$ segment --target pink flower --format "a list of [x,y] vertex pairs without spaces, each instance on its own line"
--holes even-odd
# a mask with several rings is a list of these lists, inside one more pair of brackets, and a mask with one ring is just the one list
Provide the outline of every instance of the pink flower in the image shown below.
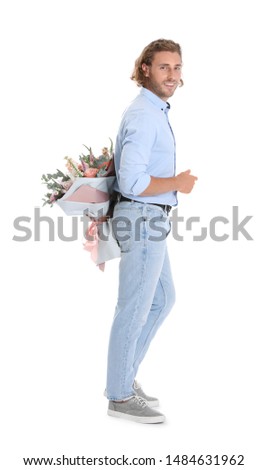
[[78,173],[78,163],[72,159],[68,157],[66,157],[67,161],[66,166],[70,174],[76,177],[79,176]]
[[84,176],[89,178],[92,177],[96,177],[97,172],[98,174],[99,169],[97,168],[90,168],[88,169],[84,172]]
[[72,180],[69,180],[65,181],[61,183],[63,187],[66,191],[72,186],[73,182]]
[[88,163],[84,162],[83,158],[82,160],[81,158],[81,162],[78,166],[78,169],[83,172],[87,170],[89,167]]
[[56,190],[54,193],[52,193],[49,199],[49,202],[52,204],[57,200],[56,195],[57,197],[58,193]]

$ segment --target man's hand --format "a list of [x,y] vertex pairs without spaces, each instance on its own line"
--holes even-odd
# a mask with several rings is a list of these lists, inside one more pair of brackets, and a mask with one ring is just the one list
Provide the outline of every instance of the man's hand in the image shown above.
[[198,178],[190,174],[192,170],[188,170],[175,176],[171,177],[164,178],[156,177],[151,176],[151,181],[149,185],[142,194],[137,195],[139,196],[146,196],[162,194],[171,191],[178,191],[184,193],[190,193],[192,190],[195,182]]
[[191,175],[191,170],[186,170],[188,171],[182,172],[175,177],[177,183],[177,187],[176,190],[182,193],[190,193],[192,190],[194,186],[195,182],[198,178],[195,176]]

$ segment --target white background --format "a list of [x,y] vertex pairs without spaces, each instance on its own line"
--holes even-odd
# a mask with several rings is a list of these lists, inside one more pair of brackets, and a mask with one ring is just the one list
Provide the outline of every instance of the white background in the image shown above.
[[[1,384],[2,466],[5,470],[24,468],[22,457],[98,456],[163,457],[178,454],[244,454],[247,470],[265,468],[266,426],[266,320],[266,222],[264,162],[266,158],[266,24],[262,1],[123,1],[13,0],[0,3],[1,75],[2,258]],[[129,78],[136,58],[148,42],[161,37],[170,38],[182,44],[185,86],[171,99],[170,119],[177,139],[177,172],[189,168],[200,178],[192,194],[179,196],[179,216],[200,216],[202,226],[207,226],[211,218],[219,215],[230,218],[228,226],[218,225],[218,234],[229,233],[228,241],[216,242],[209,237],[200,243],[192,240],[193,233],[180,226],[185,241],[168,240],[177,292],[177,304],[155,339],[140,370],[139,379],[147,392],[159,396],[167,421],[162,425],[143,425],[106,417],[107,403],[104,397],[107,345],[117,294],[118,260],[109,262],[104,273],[99,271],[82,248],[82,229],[74,242],[48,241],[47,222],[41,222],[41,241],[34,240],[34,207],[40,207],[45,188],[40,183],[41,175],[59,168],[64,170],[64,155],[78,157],[85,143],[99,153],[110,137],[115,138],[122,111],[139,91]],[[240,220],[247,215],[254,216],[246,227],[255,241],[247,241],[242,235],[234,242],[232,234],[232,206],[239,206]],[[15,243],[13,235],[23,235],[14,229],[13,220],[20,216],[30,217],[31,240]],[[41,215],[51,216],[57,228],[57,218],[63,215],[66,236],[72,231],[70,221],[58,207],[41,209]]]

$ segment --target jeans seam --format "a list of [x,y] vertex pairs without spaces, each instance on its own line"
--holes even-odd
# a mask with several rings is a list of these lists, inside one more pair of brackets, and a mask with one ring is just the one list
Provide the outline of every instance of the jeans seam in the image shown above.
[[147,260],[147,250],[146,248],[143,252],[143,262],[142,275],[140,276],[139,287],[138,292],[140,292],[140,294],[137,299],[131,318],[131,322],[129,324],[127,334],[127,343],[125,344],[124,351],[123,363],[124,369],[124,373],[122,387],[126,386],[125,385],[126,374],[127,354],[129,350],[130,330],[131,332],[133,322],[135,315],[135,314],[138,310],[140,304],[141,296],[143,293],[144,289],[144,285],[143,281],[146,268]]
[[[161,284],[164,296],[164,304],[161,309],[154,322],[152,327],[149,332],[146,338],[146,340],[141,351],[140,350],[139,357],[140,357],[147,343],[147,338],[148,340],[149,336],[160,318],[163,310],[166,308],[167,302],[166,290],[164,289],[163,282],[159,279],[160,284]],[[138,359],[137,357],[134,362],[134,367]]]

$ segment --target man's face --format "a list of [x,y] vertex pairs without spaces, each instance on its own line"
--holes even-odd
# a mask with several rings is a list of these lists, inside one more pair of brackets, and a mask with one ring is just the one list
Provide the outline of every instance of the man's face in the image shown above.
[[151,65],[142,64],[142,68],[145,76],[147,79],[145,86],[147,88],[163,100],[166,101],[173,95],[180,81],[181,73],[182,63],[180,55],[176,52],[160,51],[162,52],[156,52]]

